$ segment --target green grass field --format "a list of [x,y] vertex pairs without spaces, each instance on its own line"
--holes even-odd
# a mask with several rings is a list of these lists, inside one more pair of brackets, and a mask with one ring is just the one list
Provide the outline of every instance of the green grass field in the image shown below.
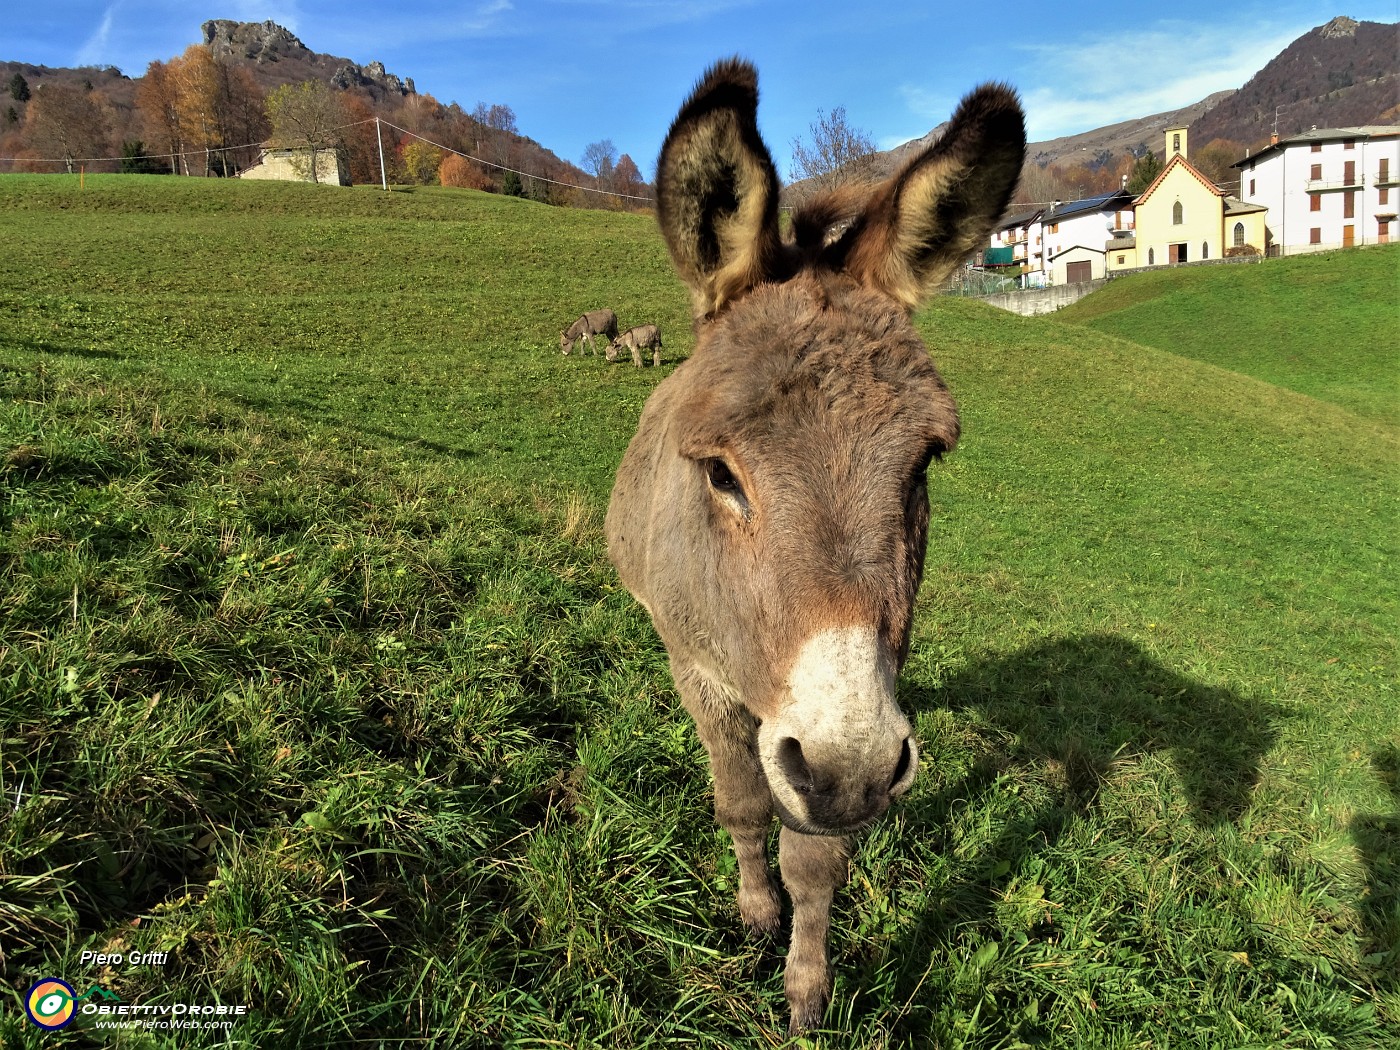
[[[649,391],[691,348],[686,297],[651,221],[458,191],[401,192],[160,178],[4,176],[0,184],[0,854],[0,1044],[153,1046],[768,1047],[783,1045],[782,946],[744,939],[727,839],[712,823],[706,758],[670,684],[664,649],[607,564],[600,526],[612,475]],[[867,838],[833,918],[836,994],[821,1047],[1376,1048],[1400,1046],[1400,737],[1395,304],[1368,304],[1375,339],[1346,342],[1347,363],[1317,378],[1314,336],[1364,317],[1341,289],[1386,282],[1400,258],[1394,248],[1248,266],[1174,273],[1123,280],[1055,318],[1023,319],[963,300],[938,300],[918,320],[963,409],[964,441],[930,480],[934,525],[912,654],[899,686],[924,758],[916,787]],[[86,1015],[55,1037],[24,1019],[24,992],[46,975],[143,1005],[247,1005],[228,1031],[102,1030]],[[662,370],[558,355],[558,328],[597,305],[663,326]],[[1283,324],[1234,360],[1200,337],[1159,337],[1158,319],[1191,314],[1224,341],[1232,301],[1281,300],[1305,286],[1310,328]],[[85,966],[81,952],[168,952],[164,966]]]
[[1396,352],[1397,306],[1400,302],[1400,269],[1395,248],[1374,251],[1334,252],[1291,259],[1284,265],[1237,265],[1223,280],[1216,268],[1183,268],[1119,279],[1062,312],[1057,318],[1241,373],[1344,407],[1365,418],[1400,425],[1400,352]]

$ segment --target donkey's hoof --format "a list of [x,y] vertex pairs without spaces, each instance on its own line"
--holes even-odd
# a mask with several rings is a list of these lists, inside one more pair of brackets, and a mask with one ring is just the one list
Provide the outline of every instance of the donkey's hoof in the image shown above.
[[781,902],[774,887],[770,884],[755,892],[745,892],[741,889],[738,900],[741,919],[750,931],[765,936],[776,936],[781,926]]
[[822,1023],[832,994],[832,982],[829,968],[824,965],[804,965],[790,956],[785,974],[785,991],[790,1013],[789,1035],[799,1035],[822,1027]]
[[812,1005],[799,1010],[796,1006],[792,1006],[788,1034],[789,1038],[805,1035],[821,1028],[825,1013],[826,1005],[824,1001],[820,1006]]

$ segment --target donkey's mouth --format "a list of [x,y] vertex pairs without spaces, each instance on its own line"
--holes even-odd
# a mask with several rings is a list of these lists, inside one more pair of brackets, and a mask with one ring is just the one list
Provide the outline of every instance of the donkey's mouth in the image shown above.
[[879,820],[889,808],[890,798],[874,806],[868,814],[853,818],[845,814],[840,816],[822,811],[825,807],[817,806],[814,813],[810,807],[806,814],[794,811],[778,794],[773,793],[774,811],[783,826],[790,830],[808,835],[831,836],[846,836],[861,833]]

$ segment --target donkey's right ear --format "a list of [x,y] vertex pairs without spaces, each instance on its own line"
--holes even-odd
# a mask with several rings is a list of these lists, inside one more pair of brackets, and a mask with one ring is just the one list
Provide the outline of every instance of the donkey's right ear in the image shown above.
[[657,196],[659,223],[677,269],[691,291],[694,316],[700,320],[714,315],[758,283],[777,275],[783,255],[777,217],[778,181],[772,159],[757,130],[757,75],[753,66],[736,58],[719,62],[704,75],[674,121],[663,146],[657,166]]

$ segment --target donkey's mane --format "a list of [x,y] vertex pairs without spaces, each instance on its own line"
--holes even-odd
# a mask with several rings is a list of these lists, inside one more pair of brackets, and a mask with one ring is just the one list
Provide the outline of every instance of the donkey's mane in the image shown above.
[[874,184],[861,183],[843,186],[818,193],[795,208],[791,217],[792,245],[797,251],[799,268],[805,268],[819,265],[824,249],[841,235],[849,225],[858,218],[874,191]]

